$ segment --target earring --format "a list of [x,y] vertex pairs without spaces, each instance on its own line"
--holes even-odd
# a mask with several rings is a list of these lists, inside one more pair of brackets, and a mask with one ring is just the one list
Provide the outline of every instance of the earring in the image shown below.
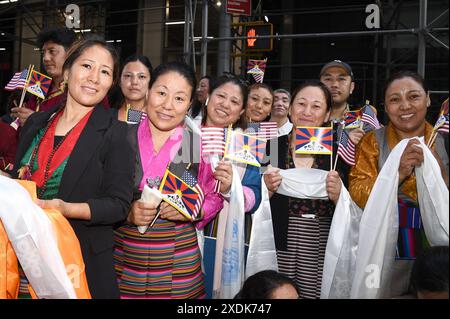
[[64,79],[60,84],[60,89],[61,87],[64,91],[65,87],[66,89],[68,85],[67,79]]

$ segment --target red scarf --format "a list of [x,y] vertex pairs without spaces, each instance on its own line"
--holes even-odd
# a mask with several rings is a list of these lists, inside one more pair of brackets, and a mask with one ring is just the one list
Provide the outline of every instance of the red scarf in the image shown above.
[[[44,136],[42,138],[38,151],[38,169],[32,174],[31,179],[36,182],[38,187],[42,187],[53,174],[56,169],[65,161],[72,151],[76,144],[80,135],[82,132],[92,113],[91,109],[67,134],[62,143],[55,152],[52,158],[50,157],[54,151],[54,141],[56,126],[63,112],[58,112]],[[47,171],[47,181],[45,177]]]

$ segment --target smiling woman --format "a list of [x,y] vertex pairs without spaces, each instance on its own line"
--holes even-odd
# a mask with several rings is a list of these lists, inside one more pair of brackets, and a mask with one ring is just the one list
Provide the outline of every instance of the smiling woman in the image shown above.
[[[352,169],[349,176],[350,186],[349,190],[353,200],[362,208],[364,208],[378,175],[391,152],[398,143],[404,139],[416,137],[424,137],[426,144],[430,139],[434,128],[424,119],[430,103],[427,89],[421,76],[413,72],[403,71],[392,76],[387,82],[385,90],[385,109],[390,121],[388,126],[366,134],[356,148],[356,164]],[[398,172],[399,176],[398,199],[399,222],[398,229],[398,239],[395,260],[392,273],[396,279],[390,295],[385,297],[394,297],[408,293],[409,276],[415,258],[429,245],[422,221],[415,176],[414,172],[416,167],[422,165],[424,158],[424,153],[417,140],[410,140],[401,157]],[[443,137],[438,135],[436,141],[430,149],[440,166],[442,177],[448,186],[449,159],[446,151]]]
[[293,93],[289,112],[293,127],[289,135],[280,136],[276,144],[268,145],[266,153],[278,158],[278,167],[264,175],[264,181],[269,191],[276,248],[279,271],[293,280],[300,290],[299,298],[320,298],[322,273],[326,245],[335,206],[339,197],[341,186],[340,175],[335,171],[329,171],[326,181],[326,189],[330,200],[306,198],[298,198],[277,193],[283,179],[280,173],[280,169],[311,169],[330,170],[330,160],[329,155],[296,154],[296,126],[316,127],[327,126],[332,104],[331,94],[325,85],[317,81],[303,83]]
[[[252,213],[259,207],[261,200],[261,179],[258,167],[229,161],[221,160],[215,169],[214,176],[219,182],[221,194],[225,197],[225,208],[216,216],[209,216],[203,220],[197,225],[199,229],[205,228],[205,235],[208,236],[205,241],[205,252],[204,261],[206,269],[206,281],[208,289],[207,294],[211,297],[213,288],[216,293],[221,289],[218,285],[222,264],[220,260],[222,255],[222,250],[216,248],[216,239],[219,246],[223,240],[224,230],[226,226],[219,216],[227,216],[230,199],[236,195],[232,193],[233,172],[237,172],[242,185],[244,200],[244,209],[246,213]],[[205,110],[205,116],[203,119],[203,126],[208,127],[228,128],[230,126],[234,129],[247,129],[247,122],[244,114],[248,95],[246,85],[234,76],[225,76],[219,78],[214,85],[210,98]],[[250,214],[246,220],[250,221]],[[212,284],[214,279],[214,289]],[[251,225],[248,221],[247,225]]]
[[[192,156],[189,163],[185,161],[185,154],[194,154],[200,147],[194,145],[195,139],[190,138],[192,133],[183,123],[192,102],[195,86],[195,75],[192,69],[184,63],[173,62],[157,66],[152,76],[146,109],[148,116],[141,119],[138,125],[131,126],[131,142],[136,148],[136,172],[134,188],[134,199],[126,222],[116,230],[115,264],[122,298],[203,298],[205,294],[204,287],[204,280],[201,268],[201,257],[195,229],[197,220],[210,217],[222,208],[222,199],[214,190],[214,179],[209,163],[194,161]],[[160,205],[139,200],[145,186],[159,188],[168,167],[179,179],[203,193],[205,199],[196,201],[196,207],[200,207],[195,220],[187,218],[177,210],[165,202]],[[181,200],[181,189],[175,189],[173,196]],[[146,230],[142,235],[137,227],[146,226]],[[175,155],[180,151],[184,153],[181,160]]]
[[246,116],[249,122],[261,122],[269,118],[272,108],[273,101],[274,97],[272,88],[266,84],[262,83],[257,83],[250,86],[249,89],[247,104],[246,109]]
[[126,138],[127,134],[127,125],[118,121],[100,104],[117,77],[118,58],[115,50],[99,39],[81,41],[70,50],[63,67],[64,77],[68,84],[67,91],[67,101],[57,108],[44,112],[33,113],[23,128],[14,167],[19,168],[19,178],[33,180],[37,185],[39,205],[44,208],[54,208],[60,211],[69,221],[79,240],[86,268],[86,273],[91,294],[94,298],[117,298],[119,294],[112,262],[113,232],[113,224],[125,219],[132,197],[132,183],[134,171],[132,150]]
[[244,129],[246,128],[246,124],[245,117],[240,117],[246,112],[244,108],[247,102],[247,88],[235,78],[220,77],[212,90],[212,91],[209,101],[206,106],[205,115],[202,121],[202,125],[221,127],[225,128],[231,125],[235,128],[238,127]]

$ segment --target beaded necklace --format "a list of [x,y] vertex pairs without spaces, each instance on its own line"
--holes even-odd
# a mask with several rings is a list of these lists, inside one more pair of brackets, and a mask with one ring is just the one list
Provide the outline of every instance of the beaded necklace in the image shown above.
[[[50,121],[46,127],[40,139],[33,149],[32,153],[28,162],[22,169],[21,167],[19,178],[30,180],[33,176],[39,187],[38,195],[40,199],[47,189],[47,183],[52,175],[53,174],[51,166],[57,152],[67,139],[73,135],[71,142],[75,143],[93,111],[90,112],[84,117],[62,137],[58,143],[54,145],[47,159],[45,159],[45,155],[39,156],[39,151],[45,138],[49,138],[46,134],[50,134],[49,130],[55,127],[59,118],[63,115],[60,109]],[[44,169],[43,173],[37,172],[31,173],[31,168],[34,167],[37,159],[38,161]],[[40,159],[40,158],[45,162],[44,166]],[[51,136],[52,140],[54,142],[54,136]],[[76,134],[71,134],[75,131],[76,129]],[[52,169],[55,170],[56,166]],[[42,181],[41,185],[38,184]],[[59,155],[65,155],[63,153]],[[47,141],[47,146],[49,145]]]
[[[59,142],[53,149],[51,153],[44,169],[44,181],[42,186],[38,192],[38,197],[41,198],[44,194],[46,190],[49,177],[49,171],[51,162],[56,152],[63,143],[67,137],[72,132],[73,128],[67,132],[67,133]],[[31,169],[35,164],[35,163],[39,149],[44,138],[48,131],[55,123],[60,117],[62,113],[61,109],[52,119],[48,124],[45,129],[43,134],[39,141],[34,148],[31,156],[29,161],[27,165],[30,173],[30,180],[31,178]]]

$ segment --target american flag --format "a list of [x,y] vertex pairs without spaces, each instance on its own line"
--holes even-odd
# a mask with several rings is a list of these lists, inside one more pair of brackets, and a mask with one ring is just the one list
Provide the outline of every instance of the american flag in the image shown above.
[[141,120],[147,117],[146,113],[145,112],[141,112],[133,109],[127,109],[127,116],[126,116],[128,124],[135,124],[140,123]]
[[248,123],[248,125],[247,129],[245,133],[249,135],[254,136],[258,138],[268,140],[273,139],[278,137],[278,128],[277,123],[273,121],[268,121],[270,122],[262,122],[258,123],[256,122]]
[[181,178],[187,185],[197,191],[199,195],[199,197],[195,205],[195,209],[197,213],[201,211],[200,210],[203,204],[204,198],[204,194],[201,188],[198,183],[197,179],[187,170],[185,170]]
[[23,89],[25,86],[28,75],[28,69],[25,69],[21,72],[19,72],[15,73],[13,77],[6,86],[4,90],[11,91],[19,89]]
[[350,139],[347,131],[343,130],[342,133],[338,147],[337,154],[349,165],[354,166],[355,164],[355,146],[354,144]]
[[254,78],[257,83],[262,83],[263,81],[266,67],[267,59],[263,60],[257,60],[249,59],[248,61],[248,65],[247,70],[248,68],[247,74],[251,74]]
[[201,136],[202,144],[202,154],[207,154],[212,155],[214,154],[218,155],[223,156],[225,151],[226,139],[225,131],[226,129],[218,127],[202,127],[202,138]]
[[449,114],[448,97],[447,100],[442,104],[438,119],[435,125],[435,131],[437,128],[437,131],[448,134],[449,132]]
[[366,133],[373,130],[378,129],[381,127],[381,126],[377,118],[377,114],[376,111],[373,106],[369,105],[369,101],[366,101],[366,105],[361,109],[362,115],[362,119],[361,119],[364,124],[363,129]]

